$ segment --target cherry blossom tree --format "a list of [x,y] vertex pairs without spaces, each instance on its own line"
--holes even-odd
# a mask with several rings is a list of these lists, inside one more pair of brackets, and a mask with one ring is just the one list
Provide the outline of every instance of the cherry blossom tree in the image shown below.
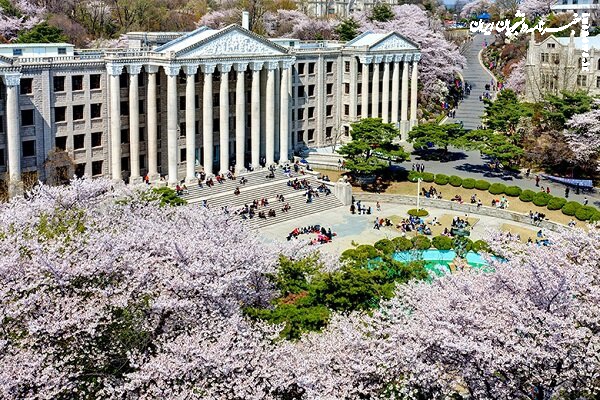
[[551,6],[556,4],[556,0],[522,0],[519,4],[518,8],[522,12],[529,18],[535,18],[539,16],[547,15],[551,13]]
[[419,79],[423,86],[421,93],[425,100],[439,104],[445,93],[439,89],[445,86],[445,82],[453,80],[466,64],[466,60],[459,52],[457,46],[445,39],[441,30],[432,28],[437,26],[424,10],[415,5],[392,6],[392,10],[395,16],[392,20],[385,22],[372,21],[368,12],[357,12],[352,16],[360,25],[360,32],[372,31],[379,33],[385,33],[396,31],[418,45],[421,51],[420,65],[424,66],[419,70]]
[[568,144],[574,155],[576,161],[581,165],[598,165],[598,158],[600,155],[600,101],[595,101],[595,108],[585,113],[574,115],[566,124],[565,136]]
[[489,10],[492,5],[491,1],[487,0],[473,0],[473,1],[466,3],[462,8],[460,13],[460,17],[465,18],[470,18],[473,14],[478,15],[483,12]]
[[519,94],[524,94],[525,90],[526,80],[525,64],[526,60],[524,58],[510,66],[510,71],[507,81],[506,79],[505,89],[510,89],[514,91]]
[[11,1],[9,0],[3,3],[0,3],[0,35],[9,40],[15,39],[18,32],[25,29],[30,29],[42,21],[45,11],[44,7],[40,7],[28,0],[17,0]]
[[200,20],[197,25],[200,26],[206,26],[213,29],[221,29],[231,24],[241,24],[242,14],[242,10],[235,8],[230,8],[228,9],[218,10],[212,11],[204,15]]

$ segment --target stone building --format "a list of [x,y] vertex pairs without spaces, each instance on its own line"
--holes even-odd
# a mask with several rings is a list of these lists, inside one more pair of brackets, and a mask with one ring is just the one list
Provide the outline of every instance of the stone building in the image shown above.
[[43,181],[51,171],[46,161],[50,152],[65,150],[72,158],[77,175],[104,176],[136,182],[147,174],[153,181],[165,176],[171,185],[182,180],[193,181],[196,172],[204,169],[208,174],[223,171],[234,165],[238,171],[250,166],[288,160],[296,148],[325,146],[349,139],[349,123],[365,117],[379,117],[398,126],[404,135],[417,123],[417,69],[420,53],[416,45],[395,32],[384,34],[365,33],[348,43],[330,42],[308,43],[290,39],[267,40],[235,24],[217,31],[203,27],[188,33],[129,33],[127,49],[77,50],[68,44],[0,45],[0,172],[7,172],[10,182],[18,188],[22,173],[35,171]]
[[560,37],[550,36],[537,44],[532,36],[529,43],[526,62],[526,87],[525,96],[530,101],[539,101],[545,93],[557,94],[565,90],[569,91],[582,90],[592,95],[600,95],[600,36],[588,37],[588,49],[587,70],[585,70],[586,60],[583,55],[584,45],[581,38],[571,35],[571,37]]

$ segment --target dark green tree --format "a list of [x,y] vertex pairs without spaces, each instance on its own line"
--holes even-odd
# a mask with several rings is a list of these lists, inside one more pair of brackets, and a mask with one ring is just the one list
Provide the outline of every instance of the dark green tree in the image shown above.
[[463,143],[462,138],[467,132],[458,124],[440,125],[436,123],[428,123],[413,128],[409,133],[409,141],[412,142],[415,149],[424,148],[428,147],[428,143],[432,143],[438,147],[443,149],[447,152],[449,145],[455,145]]
[[338,152],[346,157],[346,166],[350,171],[369,174],[378,172],[388,167],[388,162],[381,159],[401,161],[409,160],[409,155],[400,145],[393,143],[399,136],[399,131],[393,124],[387,123],[383,123],[381,119],[377,118],[365,118],[358,122],[351,124],[351,129],[352,141],[341,147]]
[[395,15],[391,8],[391,6],[387,3],[379,2],[374,5],[372,11],[370,18],[372,21],[385,22],[389,21],[394,19]]
[[562,130],[566,122],[574,115],[590,111],[594,99],[582,91],[572,92],[563,91],[560,96],[549,94],[545,96],[542,102],[538,105],[540,109],[543,118],[543,122],[551,128]]
[[33,27],[31,30],[20,32],[16,40],[17,43],[62,43],[68,40],[67,36],[63,34],[62,30],[54,26],[50,25],[45,21]]
[[504,134],[487,129],[488,130],[473,130],[469,132],[462,138],[461,143],[457,143],[456,146],[464,149],[472,149],[477,150],[493,159],[510,166],[515,164],[524,153],[522,148],[512,142],[511,138]]
[[485,121],[487,128],[497,131],[510,134],[514,134],[520,119],[523,117],[529,117],[533,115],[533,104],[520,102],[515,92],[511,90],[502,90],[498,95],[495,101],[485,100]]
[[335,29],[335,31],[338,35],[341,41],[350,41],[359,35],[358,29],[361,25],[351,17],[343,20]]

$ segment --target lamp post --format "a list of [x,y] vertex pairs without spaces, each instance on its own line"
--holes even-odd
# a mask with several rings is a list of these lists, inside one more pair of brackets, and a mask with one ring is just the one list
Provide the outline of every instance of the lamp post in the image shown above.
[[416,206],[417,212],[417,214],[420,208],[420,184],[422,180],[421,178],[418,178],[417,183],[417,202]]

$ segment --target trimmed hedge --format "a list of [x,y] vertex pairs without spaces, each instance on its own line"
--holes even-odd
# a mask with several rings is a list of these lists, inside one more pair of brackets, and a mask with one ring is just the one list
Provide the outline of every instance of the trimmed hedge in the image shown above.
[[407,251],[412,249],[413,245],[410,239],[403,237],[400,236],[393,239],[392,238],[392,242],[395,246],[395,250],[398,251]]
[[534,195],[533,199],[533,203],[538,206],[546,206],[549,202],[552,197],[551,195],[546,193],[547,192],[538,192]]
[[410,216],[425,217],[429,215],[428,211],[424,209],[419,209],[417,212],[417,209],[411,209],[407,212]]
[[434,182],[439,185],[444,185],[448,184],[449,180],[449,178],[447,175],[443,174],[437,174],[436,173]]
[[391,240],[387,239],[382,239],[378,241],[374,244],[375,248],[385,254],[392,254],[395,250],[395,246],[393,242]]
[[459,176],[453,175],[451,177],[450,175],[449,181],[450,185],[454,186],[455,187],[460,187],[463,181]]
[[589,220],[597,211],[598,210],[594,207],[590,206],[582,206],[576,211],[575,216],[578,220],[585,221]]
[[504,194],[502,193],[504,193],[506,189],[506,185],[505,185],[501,183],[492,183],[489,188],[489,192],[494,195]]
[[466,178],[462,180],[462,187],[466,189],[472,189],[475,187],[476,181],[475,179],[471,178]]
[[516,186],[507,186],[504,192],[507,196],[514,197],[518,197],[522,194],[523,190],[520,187]]
[[472,251],[477,252],[490,252],[490,248],[487,242],[483,240],[478,240],[474,242],[473,241],[472,250]]
[[566,198],[554,197],[548,202],[547,206],[548,210],[560,210],[567,202]]
[[600,211],[598,211],[594,213],[589,220],[589,222],[596,222],[600,221]]
[[487,181],[483,180],[477,180],[475,183],[475,188],[479,190],[487,190],[489,189],[491,184]]
[[531,202],[536,193],[537,192],[535,192],[531,190],[525,190],[519,195],[519,199],[524,202]]
[[369,259],[377,257],[379,254],[377,250],[374,246],[370,245],[362,244],[364,245],[360,245],[355,249],[355,253],[357,257],[362,258]]
[[576,213],[578,209],[583,206],[578,202],[574,201],[568,201],[561,209],[562,213],[568,216],[575,216]]
[[424,182],[429,182],[429,183],[434,181],[435,177],[436,176],[432,173],[427,172],[423,172],[421,175]]
[[435,236],[432,240],[432,244],[436,249],[441,250],[448,250],[452,249],[453,246],[452,239],[446,236],[440,235],[439,236]]
[[[470,239],[465,237],[460,240],[464,240],[466,244],[465,249],[467,252],[471,251],[473,246],[473,241]],[[453,248],[456,248],[456,245],[459,238],[457,237],[455,237],[452,241]]]
[[431,246],[431,240],[425,236],[421,235],[417,235],[411,239],[414,248],[418,250],[426,250],[430,248]]

